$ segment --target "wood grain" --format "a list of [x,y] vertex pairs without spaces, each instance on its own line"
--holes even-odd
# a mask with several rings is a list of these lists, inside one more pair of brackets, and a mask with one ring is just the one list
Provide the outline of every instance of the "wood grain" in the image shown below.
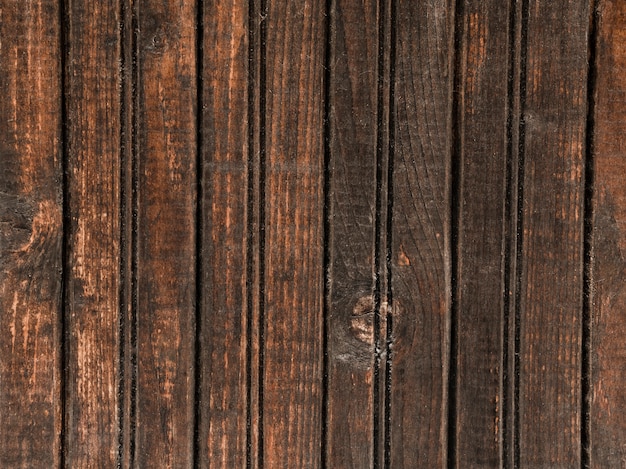
[[71,225],[65,228],[69,237],[68,261],[69,265],[67,317],[67,431],[66,464],[70,467],[114,467],[118,454],[119,326],[120,253],[120,70],[118,66],[120,55],[119,9],[117,3],[94,5],[78,2],[68,2],[68,39],[69,45],[66,74],[66,90],[68,106],[67,134],[70,171],[67,176]]
[[139,467],[188,467],[192,465],[194,426],[194,352],[196,298],[195,257],[196,201],[196,113],[195,18],[193,3],[174,0],[169,1],[144,0],[136,2],[137,40],[137,129],[136,153],[137,163],[137,281],[137,426],[137,447],[136,462]]
[[266,20],[266,89],[260,89],[265,95],[266,130],[260,129],[265,134],[266,164],[264,223],[264,293],[263,410],[263,467],[319,467],[321,459],[322,424],[323,306],[323,183],[324,165],[323,142],[323,118],[324,10],[322,1],[282,1],[269,2]]
[[448,377],[451,293],[450,198],[451,131],[453,64],[454,1],[434,0],[421,3],[407,3],[397,10],[394,118],[396,123],[393,162],[393,179],[392,276],[393,342],[392,346],[390,450],[389,459],[393,467],[446,467]]
[[0,103],[0,235],[0,412],[0,466],[15,468],[45,468],[60,465],[62,424],[61,376],[62,272],[63,211],[62,206],[63,157],[61,135],[62,108],[61,104],[60,31],[58,2],[45,0],[17,1],[4,1],[0,11],[0,87],[4,95]]
[[410,3],[391,0],[293,0],[118,0],[93,3],[76,0],[4,0],[0,10],[0,204],[0,468],[114,467],[381,468],[620,467],[626,458],[624,308],[626,193],[622,137],[626,123],[626,6],[616,0],[430,0]]
[[201,467],[244,468],[247,461],[249,405],[248,383],[250,379],[249,336],[250,306],[248,299],[255,282],[248,267],[249,223],[248,205],[250,168],[249,163],[248,68],[249,51],[248,28],[249,22],[248,2],[235,0],[228,2],[205,2],[202,14],[204,25],[202,87],[203,104],[202,125],[203,186],[202,191],[202,257],[203,261],[200,362],[202,366],[200,402],[205,403],[201,406],[199,463]]
[[378,274],[376,259],[377,230],[375,224],[380,222],[377,212],[377,173],[378,157],[377,144],[379,128],[378,83],[383,70],[379,69],[379,47],[380,13],[376,1],[360,2],[337,0],[331,10],[329,122],[330,127],[329,156],[330,187],[329,240],[329,263],[328,358],[329,362],[328,393],[327,463],[329,467],[355,468],[372,467],[374,455],[374,417],[375,315],[377,288],[375,279]]
[[590,416],[591,468],[622,467],[626,458],[626,422],[624,418],[626,410],[626,395],[623,390],[626,379],[626,345],[621,332],[626,324],[625,310],[626,296],[624,281],[626,270],[626,236],[623,228],[626,217],[626,193],[624,183],[626,164],[624,157],[623,134],[626,127],[626,80],[624,76],[626,69],[625,31],[626,17],[626,3],[607,0],[598,3],[599,16],[596,63],[597,77],[595,108],[594,168],[595,178],[593,202],[592,287],[592,343],[591,366],[592,371]]
[[502,466],[503,420],[503,383],[504,329],[507,325],[504,296],[505,268],[504,249],[508,214],[506,208],[508,143],[507,138],[509,51],[509,4],[498,0],[488,2],[464,1],[458,14],[460,18],[460,55],[458,113],[460,165],[458,248],[457,318],[458,342],[456,396],[449,396],[456,399],[456,467],[496,468]]
[[522,74],[523,98],[520,133],[524,163],[520,182],[523,186],[523,209],[520,293],[520,366],[519,387],[520,465],[530,467],[556,467],[570,468],[581,463],[581,321],[583,290],[583,206],[584,188],[583,177],[585,142],[587,65],[587,39],[590,7],[586,1],[531,1],[525,14],[527,23],[525,54],[525,70]]

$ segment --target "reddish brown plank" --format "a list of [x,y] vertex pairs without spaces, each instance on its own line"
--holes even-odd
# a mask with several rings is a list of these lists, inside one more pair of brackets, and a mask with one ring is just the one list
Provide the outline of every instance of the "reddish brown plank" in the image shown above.
[[321,441],[323,338],[323,133],[324,15],[323,2],[303,0],[295,1],[282,0],[269,3],[266,19],[266,89],[261,89],[265,94],[265,131],[266,165],[264,222],[265,238],[264,254],[264,298],[263,407],[263,467],[320,467]]
[[503,251],[506,223],[505,201],[507,196],[507,126],[509,43],[509,3],[498,0],[479,1],[463,1],[459,12],[461,24],[460,36],[459,105],[459,131],[460,167],[458,249],[458,315],[457,395],[449,398],[456,398],[456,467],[496,468],[501,466],[501,449],[503,433],[502,416],[503,389],[502,385],[503,329],[505,325],[503,290],[505,281]]
[[136,460],[139,467],[190,467],[193,459],[194,411],[194,357],[196,282],[195,276],[196,148],[196,125],[195,14],[193,2],[143,0],[136,2],[137,32],[137,139],[136,143],[137,173],[137,292],[137,407]]
[[199,463],[201,467],[231,468],[245,467],[247,458],[248,432],[248,416],[249,342],[248,324],[250,313],[248,300],[254,279],[249,277],[248,260],[248,220],[251,215],[248,210],[249,152],[248,131],[248,55],[248,1],[234,0],[226,2],[204,2],[203,75],[202,155],[203,159],[202,242],[203,275],[202,280],[202,314],[200,324],[202,376],[200,402],[205,403],[201,406]]
[[116,2],[101,5],[72,1],[68,5],[68,51],[66,75],[66,90],[68,109],[68,181],[70,224],[66,229],[69,240],[68,260],[69,264],[67,319],[68,342],[66,398],[67,446],[65,460],[68,467],[115,467],[118,451],[118,361],[119,356],[120,220],[120,71],[118,66],[120,54],[119,8]]
[[60,390],[62,376],[60,358],[61,345],[62,231],[62,193],[61,90],[59,1],[4,1],[0,10],[0,89],[4,90],[0,105],[0,226],[0,326],[3,332],[0,336],[0,466],[15,468],[46,468],[60,463],[60,439],[62,424]]
[[527,28],[524,34],[525,67],[522,74],[522,119],[520,130],[524,166],[521,178],[523,201],[521,251],[519,358],[519,460],[522,467],[554,467],[571,468],[580,464],[581,448],[581,323],[583,288],[583,177],[586,113],[588,1],[530,1],[524,14]]
[[328,424],[327,467],[357,468],[372,467],[374,454],[374,344],[374,318],[376,287],[376,252],[377,194],[377,135],[379,131],[378,82],[383,70],[379,70],[379,20],[378,1],[334,1],[331,12],[329,121],[330,127],[330,191],[329,288],[330,297],[328,315]]
[[626,39],[626,4],[618,1],[604,0],[598,3],[599,16],[596,55],[597,73],[594,150],[595,158],[595,186],[593,199],[592,312],[592,364],[590,419],[591,468],[621,467],[626,459],[626,395],[623,390],[626,379],[626,344],[623,333],[626,322],[626,292],[623,287],[626,276],[626,233],[623,226],[626,221],[626,188],[624,181],[626,166],[623,137],[626,126],[626,50],[624,46]]
[[451,126],[453,63],[454,1],[435,0],[427,2],[409,2],[397,7],[394,116],[396,125],[393,164],[393,178],[392,277],[393,338],[391,370],[390,461],[392,467],[446,467],[446,443],[450,316],[450,196]]

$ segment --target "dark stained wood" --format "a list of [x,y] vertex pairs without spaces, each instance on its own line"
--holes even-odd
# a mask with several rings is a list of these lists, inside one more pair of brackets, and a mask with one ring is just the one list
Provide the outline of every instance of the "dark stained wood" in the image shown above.
[[68,467],[115,467],[118,451],[119,328],[120,250],[120,71],[119,67],[120,51],[119,10],[117,3],[98,5],[73,1],[68,4],[68,41],[70,45],[67,58],[66,85],[68,108],[68,180],[70,224],[66,229],[69,235],[68,261],[69,265],[67,316],[68,366],[66,389],[67,403],[67,447],[65,460]]
[[462,3],[460,40],[459,101],[459,128],[460,168],[458,248],[458,345],[457,368],[456,467],[496,468],[502,465],[503,411],[503,358],[504,352],[503,331],[506,326],[504,297],[505,265],[503,257],[506,224],[507,170],[507,135],[509,40],[509,2],[495,1],[466,1]]
[[193,2],[143,0],[136,2],[137,28],[137,175],[137,335],[137,464],[141,467],[190,467],[193,457],[194,415],[194,353],[196,285],[195,273],[196,185],[196,125],[195,14]]
[[374,390],[375,294],[377,269],[375,255],[377,213],[376,204],[378,110],[378,77],[381,72],[378,62],[380,18],[377,1],[336,0],[333,4],[331,16],[330,85],[329,108],[330,135],[329,150],[330,192],[329,287],[330,299],[328,315],[328,420],[327,467],[357,468],[372,467],[374,454]]
[[591,442],[591,468],[621,467],[626,457],[626,394],[623,387],[626,382],[626,345],[623,332],[626,321],[626,292],[623,287],[626,276],[626,235],[624,229],[626,218],[626,187],[624,183],[626,172],[626,161],[624,154],[623,136],[626,128],[626,50],[624,46],[626,39],[626,4],[618,1],[604,0],[598,3],[599,12],[597,52],[596,60],[597,72],[594,151],[595,159],[595,177],[593,205],[593,216],[592,297],[592,365],[590,420]]
[[118,0],[93,3],[76,0],[4,0],[0,9],[0,209],[0,468],[90,467],[307,468],[525,468],[620,467],[626,458],[625,346],[626,196],[622,137],[626,129],[626,6],[616,0],[428,0],[408,3],[391,0]]
[[265,235],[264,258],[264,300],[263,403],[263,467],[320,467],[322,432],[323,298],[323,173],[324,169],[323,130],[324,20],[324,3],[316,1],[276,1],[269,3],[267,12],[266,71],[265,107],[266,139],[266,166],[264,224]]
[[249,322],[250,316],[248,297],[256,279],[249,278],[248,261],[248,221],[251,214],[248,210],[249,153],[248,130],[249,121],[248,110],[248,2],[234,0],[229,2],[204,2],[203,19],[203,83],[202,152],[204,164],[202,199],[202,245],[203,273],[202,280],[201,353],[202,375],[201,382],[200,467],[228,468],[245,467],[247,458],[248,432],[248,384],[250,369],[248,363]]
[[0,88],[3,94],[0,104],[0,325],[0,443],[0,466],[15,468],[47,468],[59,465],[62,426],[61,387],[61,312],[63,215],[62,210],[62,175],[60,34],[58,1],[17,1],[9,0],[2,3],[0,18]]
[[588,2],[562,0],[530,2],[528,9],[525,55],[526,73],[522,74],[523,98],[520,133],[524,162],[522,182],[523,186],[522,263],[520,291],[520,364],[519,389],[520,463],[522,467],[554,467],[570,468],[580,465],[581,449],[581,349],[583,281],[583,227],[584,185],[583,178],[585,143],[587,64],[587,39],[589,16]]
[[444,467],[446,463],[447,402],[450,324],[450,219],[451,116],[452,106],[454,1],[434,0],[427,2],[408,2],[397,8],[394,118],[395,122],[395,149],[393,157],[393,216],[391,265],[393,328],[391,391],[390,459],[392,467]]

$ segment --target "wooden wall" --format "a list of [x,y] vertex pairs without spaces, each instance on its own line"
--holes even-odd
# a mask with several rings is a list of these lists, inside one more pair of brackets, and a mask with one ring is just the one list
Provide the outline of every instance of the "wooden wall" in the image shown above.
[[626,3],[618,0],[0,0],[0,359],[0,466],[4,468],[555,468],[617,468],[626,461]]

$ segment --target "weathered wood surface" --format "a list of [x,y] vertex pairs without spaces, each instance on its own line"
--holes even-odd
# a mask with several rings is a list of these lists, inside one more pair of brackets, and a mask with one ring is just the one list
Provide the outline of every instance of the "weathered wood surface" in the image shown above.
[[263,77],[260,86],[263,102],[259,112],[265,114],[261,125],[264,167],[261,184],[264,197],[261,221],[263,233],[262,249],[263,253],[262,315],[261,368],[262,445],[259,449],[264,467],[319,467],[321,460],[322,434],[324,288],[323,229],[324,201],[324,122],[323,89],[325,41],[324,4],[319,1],[282,1],[268,2],[263,25],[262,59]]
[[378,2],[367,1],[359,2],[337,0],[332,5],[329,18],[330,23],[329,90],[329,189],[329,272],[328,327],[328,423],[327,462],[329,467],[359,468],[372,466],[374,458],[375,396],[375,335],[375,309],[380,303],[380,290],[375,279],[380,276],[376,263],[380,255],[376,225],[380,222],[376,186],[380,153],[377,144],[380,120],[379,84],[384,71],[379,68],[380,37],[382,13]]
[[507,289],[505,285],[510,267],[510,251],[507,247],[507,218],[510,214],[506,192],[511,190],[511,171],[509,106],[512,96],[509,75],[513,73],[510,67],[510,32],[511,4],[496,0],[488,2],[460,1],[461,10],[457,12],[458,21],[457,80],[457,132],[456,155],[459,174],[456,182],[458,194],[457,282],[456,301],[456,327],[458,331],[456,349],[457,373],[455,378],[456,404],[453,417],[457,420],[451,437],[457,450],[454,461],[455,467],[498,467],[503,463],[507,414],[503,408],[509,395],[505,392],[507,371],[505,329],[509,325]]
[[591,327],[590,440],[590,468],[621,467],[626,457],[626,394],[623,389],[626,378],[626,347],[622,332],[626,324],[624,279],[626,272],[626,231],[626,187],[624,180],[626,165],[623,137],[626,126],[626,81],[624,75],[626,68],[626,5],[620,1],[604,0],[597,4],[596,23],[597,42],[595,46],[596,85],[595,104],[592,116],[595,122],[593,180],[593,211],[591,291]]
[[67,2],[65,16],[67,36],[65,93],[67,97],[67,208],[69,225],[65,227],[68,240],[67,260],[68,264],[66,322],[66,437],[65,463],[69,468],[114,467],[118,460],[120,405],[120,318],[121,259],[120,240],[121,124],[121,72],[119,66],[121,47],[120,12],[118,3],[97,6],[77,1]]
[[61,84],[61,38],[58,2],[45,0],[7,1],[2,3],[0,25],[0,88],[4,96],[0,102],[0,345],[0,464],[4,467],[25,468],[59,466],[61,457],[61,441],[64,430],[62,398],[63,382],[62,298],[63,258],[63,160]]
[[196,292],[196,62],[195,10],[192,2],[174,1],[141,0],[134,3],[136,19],[136,139],[135,143],[136,213],[136,292],[135,318],[136,336],[136,447],[135,462],[140,467],[190,467],[193,461],[195,414],[195,381],[194,377]]
[[92,3],[75,0],[5,0],[0,6],[0,170],[0,466],[5,467],[198,467],[457,468],[619,467],[625,458],[623,308],[625,194],[622,152],[626,9],[617,0],[496,0],[358,1],[128,0]]
[[255,281],[250,267],[252,252],[248,249],[254,235],[250,230],[250,177],[254,174],[250,159],[252,143],[249,139],[250,115],[249,100],[249,53],[250,41],[247,31],[249,20],[248,2],[234,0],[230,2],[205,1],[201,16],[204,26],[202,41],[201,100],[204,106],[200,109],[201,145],[200,151],[202,178],[200,205],[201,229],[198,240],[201,244],[200,256],[201,296],[199,323],[199,401],[203,403],[199,411],[198,460],[201,466],[225,467],[244,467],[249,456],[248,445],[252,444],[248,423],[251,418],[249,407],[251,379],[250,372],[251,310],[258,301],[258,295],[252,300]]
[[394,93],[392,114],[394,122],[391,162],[393,166],[392,216],[390,256],[391,272],[391,296],[388,300],[392,344],[387,349],[390,371],[390,436],[385,458],[392,467],[445,467],[447,458],[447,435],[450,350],[451,280],[451,205],[450,201],[452,148],[452,99],[454,75],[454,1],[436,0],[422,4],[413,2],[397,7],[395,22]]
[[519,462],[521,467],[555,467],[570,468],[581,464],[582,397],[581,393],[583,278],[584,167],[587,96],[587,51],[589,8],[588,2],[562,0],[530,2],[522,7],[521,117],[519,130],[521,171],[519,178],[521,205],[518,294],[520,303],[516,305],[519,315],[519,431]]

